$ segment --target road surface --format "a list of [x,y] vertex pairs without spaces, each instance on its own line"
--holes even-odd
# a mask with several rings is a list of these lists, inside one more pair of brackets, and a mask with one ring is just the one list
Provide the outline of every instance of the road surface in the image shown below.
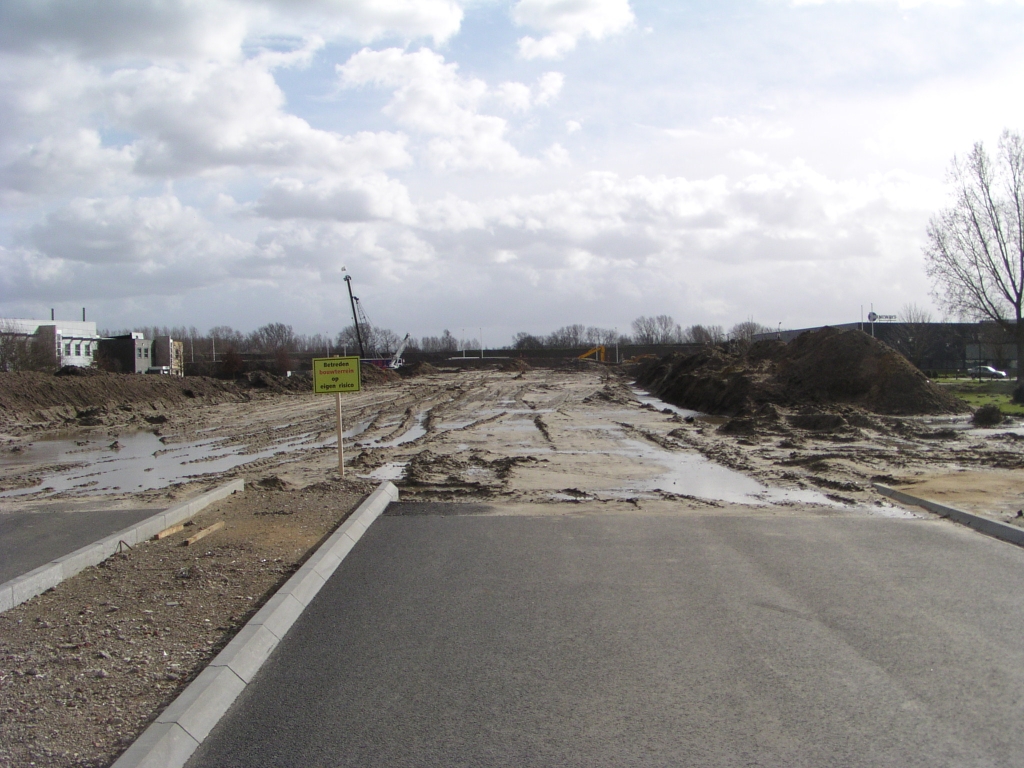
[[160,509],[148,508],[144,509],[79,509],[72,511],[33,511],[0,513],[0,584],[10,580],[158,513]]
[[1024,743],[1018,732],[1024,710],[1024,551],[939,520],[890,519],[807,508],[785,516],[700,514],[494,515],[501,508],[475,504],[465,516],[434,505],[397,507],[372,526],[188,765],[192,768],[236,766],[787,766],[1008,766],[1024,764]]

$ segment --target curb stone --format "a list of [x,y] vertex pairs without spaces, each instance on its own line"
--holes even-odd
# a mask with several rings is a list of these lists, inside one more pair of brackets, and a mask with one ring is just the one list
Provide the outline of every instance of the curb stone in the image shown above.
[[253,617],[193,681],[116,761],[111,768],[179,768],[184,765],[251,680],[291,627],[363,534],[390,503],[398,500],[398,489],[390,482],[386,481],[378,487]]
[[143,521],[65,555],[0,585],[0,614],[44,592],[88,567],[98,565],[117,551],[121,542],[133,547],[139,542],[147,540],[166,528],[190,518],[212,503],[244,489],[244,479],[238,479],[175,505]]
[[873,487],[880,493],[897,501],[921,507],[941,516],[971,528],[986,535],[1020,546],[1024,546],[1024,529],[979,516],[969,512],[908,494],[878,483],[872,483]]

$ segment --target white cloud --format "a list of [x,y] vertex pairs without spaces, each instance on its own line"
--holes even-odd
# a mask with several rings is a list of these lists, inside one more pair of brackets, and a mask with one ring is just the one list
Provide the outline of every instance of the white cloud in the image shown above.
[[568,151],[559,143],[555,143],[546,150],[544,154],[546,159],[554,166],[564,166],[569,165],[570,159]]
[[[425,234],[446,257],[446,267],[468,280],[481,279],[506,286],[533,285],[531,295],[508,296],[510,301],[581,308],[592,296],[616,296],[637,315],[654,306],[697,322],[732,322],[749,314],[753,305],[773,315],[820,301],[821,296],[848,296],[854,277],[858,286],[873,282],[887,286],[876,296],[923,288],[923,273],[905,274],[907,259],[917,259],[922,228],[928,213],[919,200],[926,182],[904,174],[889,174],[862,180],[835,180],[798,162],[733,179],[722,175],[702,179],[638,176],[627,178],[608,173],[588,173],[575,184],[544,194],[504,197],[476,204],[448,200],[444,215],[420,216],[434,228]],[[569,322],[565,310],[542,309],[554,324]],[[480,258],[503,271],[486,277]],[[807,290],[807,295],[786,305],[796,290]],[[756,296],[757,286],[770,291]],[[447,234],[459,232],[457,241]]]
[[8,203],[32,202],[39,194],[111,188],[129,174],[135,161],[134,152],[130,147],[118,148],[104,147],[97,130],[81,128],[66,135],[50,135],[24,148],[12,162],[0,168],[0,198]]
[[[793,6],[816,5],[823,5],[835,3],[863,3],[879,5],[895,5],[901,9],[931,6],[948,7],[959,7],[965,5],[966,0],[789,0]],[[1003,2],[1006,0],[988,0],[992,2]]]
[[574,49],[579,39],[587,36],[597,41],[626,29],[635,21],[629,0],[519,0],[511,13],[516,24],[550,33],[538,40],[527,35],[518,41],[520,55],[527,59],[544,58],[557,58]]
[[429,37],[441,43],[459,31],[463,14],[461,3],[451,0],[254,0],[9,0],[0,5],[0,48],[19,51],[69,54],[98,59],[115,59],[120,57],[227,59],[236,58],[243,41],[264,36],[305,38],[311,36],[367,42],[394,34],[409,39]]
[[51,301],[69,300],[129,299],[147,296],[172,297],[217,284],[231,277],[234,265],[251,255],[253,246],[215,229],[197,209],[184,205],[172,194],[146,198],[75,199],[23,233],[19,247],[0,250],[0,272],[8,289],[15,289],[22,300],[45,298]]
[[536,106],[546,106],[553,102],[561,92],[564,85],[564,75],[559,72],[547,72],[540,76],[533,88],[522,83],[516,82],[507,82],[502,84],[495,89],[495,94],[502,103],[509,109],[516,112],[525,112]]
[[415,223],[415,209],[403,184],[380,174],[370,176],[342,179],[322,179],[311,184],[297,179],[275,179],[252,208],[257,215],[275,219],[317,219],[349,222],[385,219],[407,224]]
[[532,96],[530,87],[522,83],[516,82],[506,82],[498,86],[496,90],[496,95],[501,102],[510,110],[518,112],[524,112],[530,109],[532,105]]
[[566,133],[572,134],[581,130],[583,126],[578,121],[572,120],[568,120],[565,125]]
[[30,243],[48,257],[94,265],[120,265],[147,272],[161,272],[176,264],[186,263],[197,265],[214,255],[216,263],[223,263],[226,257],[245,250],[244,244],[213,229],[197,209],[182,205],[175,195],[166,194],[159,197],[141,198],[119,197],[107,199],[74,198],[68,205],[49,214],[44,221],[31,229]]
[[107,107],[112,119],[125,129],[141,136],[134,144],[137,170],[142,174],[180,176],[226,167],[301,168],[333,168],[360,171],[402,166],[411,161],[405,150],[405,138],[399,134],[361,132],[351,137],[313,128],[303,119],[285,112],[284,96],[264,60],[252,59],[235,64],[203,63],[186,70],[167,66],[152,66],[141,69],[123,69],[114,73],[105,87]]
[[537,90],[536,103],[540,105],[545,105],[551,102],[560,94],[564,84],[564,74],[557,72],[546,72],[538,79]]
[[[454,170],[474,168],[502,171],[522,171],[536,169],[538,161],[523,157],[506,139],[507,120],[494,115],[482,114],[479,110],[489,91],[487,84],[480,79],[461,77],[456,63],[445,63],[444,57],[425,48],[409,53],[396,48],[379,51],[365,49],[355,54],[344,64],[337,67],[342,85],[346,87],[373,85],[393,89],[393,96],[383,111],[395,119],[398,124],[410,130],[432,137],[426,144],[428,163],[437,168]],[[510,93],[520,100],[523,95],[521,89],[506,89],[499,93],[499,98],[508,98]]]

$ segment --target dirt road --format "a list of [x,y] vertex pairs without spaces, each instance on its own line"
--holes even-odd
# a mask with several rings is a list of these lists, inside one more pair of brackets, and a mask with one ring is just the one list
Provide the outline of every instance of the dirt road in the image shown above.
[[[966,470],[999,480],[984,500],[964,498],[998,516],[1014,515],[1024,501],[1012,486],[1024,463],[1024,429],[972,430],[966,416],[898,418],[851,411],[837,420],[788,416],[753,430],[720,429],[724,420],[668,407],[632,388],[629,379],[594,365],[577,371],[533,370],[523,372],[459,371],[410,378],[345,397],[346,458],[350,473],[368,480],[395,479],[406,498],[500,502],[503,514],[547,504],[553,512],[579,513],[613,504],[650,512],[754,504],[776,513],[799,502],[844,512],[893,509],[870,488],[871,480],[908,485]],[[330,478],[336,467],[333,397],[285,394],[244,402],[224,402],[201,408],[162,409],[159,425],[143,430],[115,423],[63,436],[63,441],[8,439],[0,466],[0,511],[42,509],[58,501],[65,508],[102,500],[115,506],[157,506],[229,477],[245,476],[252,482],[273,474],[299,488]]]

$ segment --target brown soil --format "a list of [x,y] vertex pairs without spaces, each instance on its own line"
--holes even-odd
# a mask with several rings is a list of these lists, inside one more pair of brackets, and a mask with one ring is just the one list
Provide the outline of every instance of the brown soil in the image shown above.
[[367,364],[360,367],[361,382],[364,387],[369,387],[376,386],[400,380],[401,376],[395,370],[381,368],[371,364]]
[[838,406],[853,406],[876,414],[895,415],[937,415],[969,412],[969,406],[930,382],[925,376],[893,349],[862,332],[827,329],[804,333],[789,345],[772,341],[756,343],[743,351],[734,354],[712,347],[693,354],[677,354],[639,365],[637,383],[668,402],[712,414],[732,416],[756,415],[767,406],[832,408]]
[[506,372],[523,372],[531,370],[531,366],[524,360],[517,358],[515,358],[500,364],[499,370]]
[[423,361],[419,361],[408,366],[404,366],[397,371],[401,377],[406,378],[440,373],[440,370],[428,362]]
[[[347,517],[374,483],[359,480],[326,482],[299,489],[273,475],[204,511],[185,531],[158,542],[149,541],[84,572],[0,617],[0,766],[108,766],[152,720],[197,675],[273,592],[297,569],[309,551]],[[227,525],[189,548],[181,545],[184,539],[219,520]]]
[[[40,431],[98,426],[128,428],[143,428],[166,421],[166,414],[224,403],[246,402],[284,394],[309,394],[312,388],[311,374],[305,372],[283,377],[261,371],[248,373],[236,380],[222,380],[206,377],[182,377],[109,373],[96,370],[67,367],[54,374],[32,372],[0,373],[0,434],[19,436]],[[368,389],[400,379],[396,373],[367,365],[362,368],[362,385]]]

